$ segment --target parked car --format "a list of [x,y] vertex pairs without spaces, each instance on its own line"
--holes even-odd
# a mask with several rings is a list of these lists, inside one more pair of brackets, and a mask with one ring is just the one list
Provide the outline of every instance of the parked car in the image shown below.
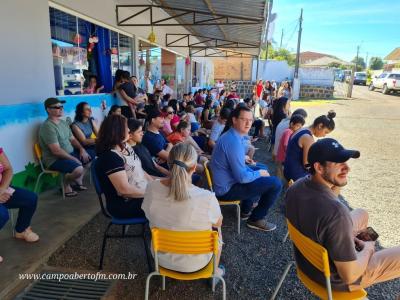
[[381,75],[374,78],[369,86],[369,90],[372,91],[376,89],[382,89],[382,94],[387,94],[392,91],[396,91],[400,92],[400,73],[388,72],[386,72],[381,74]]
[[353,84],[356,85],[366,85],[367,75],[365,72],[355,72],[354,75],[354,79]]

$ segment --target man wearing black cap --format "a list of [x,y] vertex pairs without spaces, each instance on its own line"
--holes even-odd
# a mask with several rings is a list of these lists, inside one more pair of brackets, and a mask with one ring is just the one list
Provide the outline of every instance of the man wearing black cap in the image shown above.
[[[331,284],[333,290],[345,291],[361,289],[376,283],[400,277],[400,246],[375,252],[375,241],[361,241],[355,237],[368,227],[368,213],[362,209],[356,209],[350,212],[348,208],[338,199],[339,189],[347,184],[347,176],[350,170],[346,162],[351,158],[360,158],[360,153],[355,150],[347,150],[335,140],[330,138],[324,138],[315,143],[309,148],[308,159],[311,176],[305,177],[295,182],[288,190],[286,196],[286,216],[293,226],[305,235],[327,249],[329,257],[331,273]],[[325,277],[303,257],[299,251],[295,248],[295,256],[298,267],[309,277],[325,287]]]
[[63,105],[65,101],[54,98],[49,98],[45,100],[44,105],[49,118],[40,126],[39,133],[39,143],[43,153],[42,158],[43,162],[48,169],[61,172],[65,175],[64,189],[66,197],[72,197],[77,196],[77,192],[72,190],[71,184],[75,184],[76,190],[86,190],[87,188],[82,185],[82,181],[84,173],[82,163],[88,163],[90,160],[90,156],[72,134],[71,130],[66,121],[61,119],[64,114]]

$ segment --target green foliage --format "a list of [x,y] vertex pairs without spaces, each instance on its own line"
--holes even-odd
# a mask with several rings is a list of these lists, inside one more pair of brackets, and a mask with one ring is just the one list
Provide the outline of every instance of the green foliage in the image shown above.
[[[269,44],[268,51],[268,59],[273,59],[283,61],[287,61],[288,65],[294,65],[295,63],[296,58],[295,54],[290,53],[289,50],[281,48],[282,49],[275,49],[270,45]],[[266,58],[266,49],[262,47],[260,58],[265,60]]]
[[[12,185],[18,187],[27,189],[33,191],[37,178],[41,171],[40,166],[36,165],[30,161],[25,167],[24,171],[14,174],[12,181]],[[52,188],[59,185],[59,180],[60,180],[58,176],[48,175],[44,175],[41,179],[38,189],[39,192]]]
[[379,57],[371,57],[369,64],[370,69],[374,70],[378,70],[382,69],[384,65],[383,60]]
[[358,61],[356,56],[351,62],[356,63],[357,63],[357,70],[355,71],[361,71],[365,69],[366,68],[366,64],[363,57],[358,57]]
[[336,62],[332,62],[328,64],[328,67],[335,68],[340,68],[341,64]]

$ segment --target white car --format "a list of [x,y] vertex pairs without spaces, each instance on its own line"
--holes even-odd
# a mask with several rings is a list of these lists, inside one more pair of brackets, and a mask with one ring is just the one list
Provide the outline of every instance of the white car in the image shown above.
[[375,89],[382,89],[382,94],[387,94],[392,91],[396,91],[400,92],[400,73],[388,72],[386,72],[381,74],[381,75],[374,78],[369,86],[369,90],[372,91]]

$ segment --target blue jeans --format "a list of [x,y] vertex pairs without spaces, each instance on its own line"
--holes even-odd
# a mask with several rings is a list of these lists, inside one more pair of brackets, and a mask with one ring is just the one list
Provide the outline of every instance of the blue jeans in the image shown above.
[[268,167],[264,164],[258,162],[257,161],[255,165],[247,165],[249,168],[255,171],[260,170],[265,170],[269,172],[269,171]]
[[9,200],[5,203],[0,203],[0,229],[8,222],[9,216],[8,209],[19,209],[18,216],[15,228],[16,232],[20,233],[30,226],[31,220],[34,213],[36,209],[37,203],[37,195],[30,191],[20,188],[14,187],[15,191]]
[[275,203],[279,196],[282,188],[281,180],[277,177],[273,176],[261,177],[252,182],[243,184],[239,183],[234,184],[226,194],[221,196],[217,196],[218,199],[227,200],[225,201],[241,200],[241,211],[245,214],[250,212],[254,203],[258,201],[258,205],[253,210],[249,219],[251,221],[257,221],[265,218],[269,209]]

